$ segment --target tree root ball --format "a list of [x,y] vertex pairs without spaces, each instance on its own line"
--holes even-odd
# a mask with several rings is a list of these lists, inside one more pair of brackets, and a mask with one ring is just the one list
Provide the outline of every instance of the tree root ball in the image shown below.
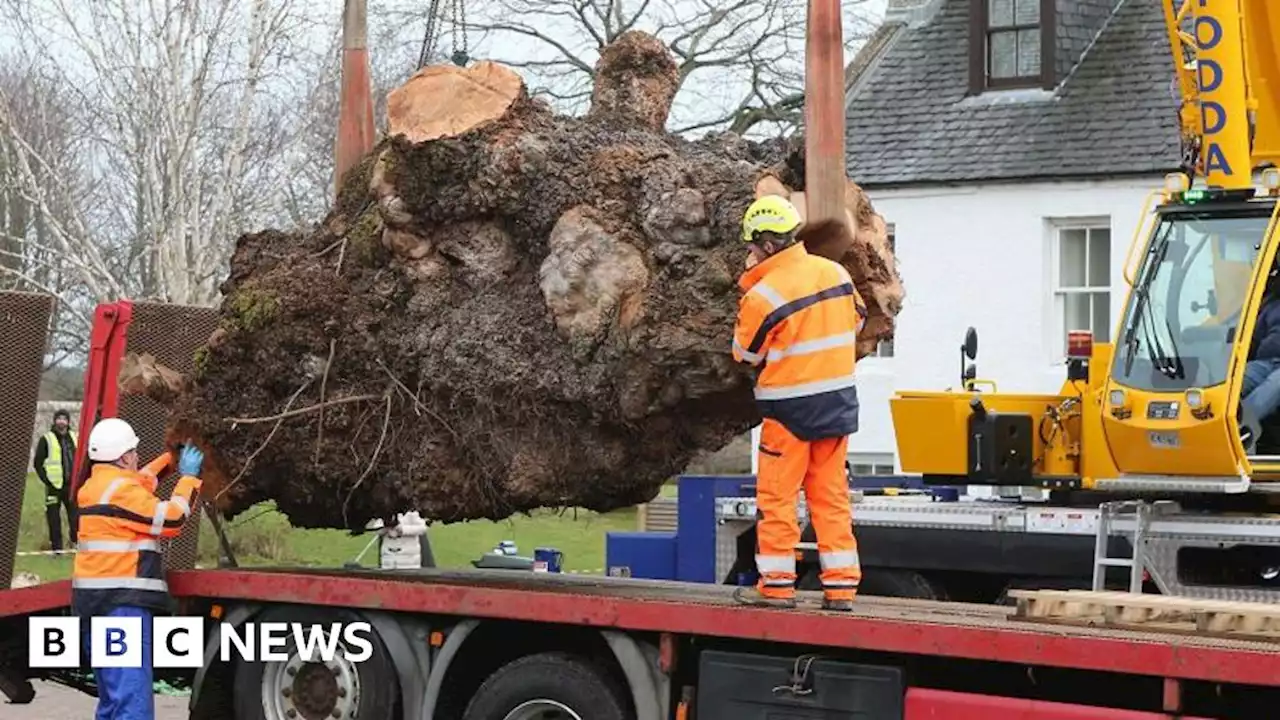
[[[399,107],[453,108],[467,130],[451,135],[446,117],[391,117],[399,134],[383,142],[346,178],[333,213],[310,233],[260,232],[239,239],[224,286],[220,328],[174,408],[176,433],[199,437],[218,471],[207,492],[229,515],[270,499],[298,526],[360,529],[371,519],[411,510],[436,520],[497,519],[541,507],[579,506],[603,512],[648,500],[700,451],[719,448],[757,423],[750,371],[732,362],[730,345],[745,254],[739,238],[739,220],[766,176],[785,194],[803,186],[801,145],[780,140],[756,144],[728,134],[690,142],[661,131],[674,89],[674,64],[656,40],[631,32],[603,52],[592,110],[585,119],[554,115],[495,65],[477,70],[436,68],[409,81],[424,98],[399,97]],[[855,185],[849,185],[851,227],[824,251],[847,265],[880,322],[867,347],[890,332],[902,293],[879,219]],[[480,78],[484,92],[463,91]]]

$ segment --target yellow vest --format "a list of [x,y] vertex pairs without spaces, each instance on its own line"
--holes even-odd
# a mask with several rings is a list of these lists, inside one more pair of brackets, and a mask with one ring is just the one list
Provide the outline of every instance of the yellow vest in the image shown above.
[[50,431],[44,435],[48,449],[48,454],[44,464],[46,476],[51,485],[58,489],[62,488],[64,481],[63,458],[61,444],[56,432]]

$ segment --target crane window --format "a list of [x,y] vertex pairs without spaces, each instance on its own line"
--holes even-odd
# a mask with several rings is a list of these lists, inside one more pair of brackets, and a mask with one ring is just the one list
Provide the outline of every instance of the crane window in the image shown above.
[[1165,391],[1214,386],[1226,382],[1242,306],[1249,293],[1253,269],[1270,217],[1255,208],[1232,212],[1211,209],[1171,213],[1160,220],[1147,246],[1116,342],[1113,377],[1124,386],[1151,391]]

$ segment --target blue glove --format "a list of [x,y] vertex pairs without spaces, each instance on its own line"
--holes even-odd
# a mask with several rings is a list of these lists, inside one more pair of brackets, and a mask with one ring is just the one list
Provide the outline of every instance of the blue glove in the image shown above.
[[180,475],[185,476],[199,477],[204,457],[200,450],[193,445],[184,445],[179,458],[178,467]]

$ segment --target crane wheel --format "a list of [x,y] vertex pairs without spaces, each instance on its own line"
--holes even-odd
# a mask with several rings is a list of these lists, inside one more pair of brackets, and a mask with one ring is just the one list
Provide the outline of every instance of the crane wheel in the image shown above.
[[624,690],[606,671],[584,658],[561,652],[548,652],[523,657],[504,665],[487,678],[475,692],[463,716],[463,720],[635,720]]

